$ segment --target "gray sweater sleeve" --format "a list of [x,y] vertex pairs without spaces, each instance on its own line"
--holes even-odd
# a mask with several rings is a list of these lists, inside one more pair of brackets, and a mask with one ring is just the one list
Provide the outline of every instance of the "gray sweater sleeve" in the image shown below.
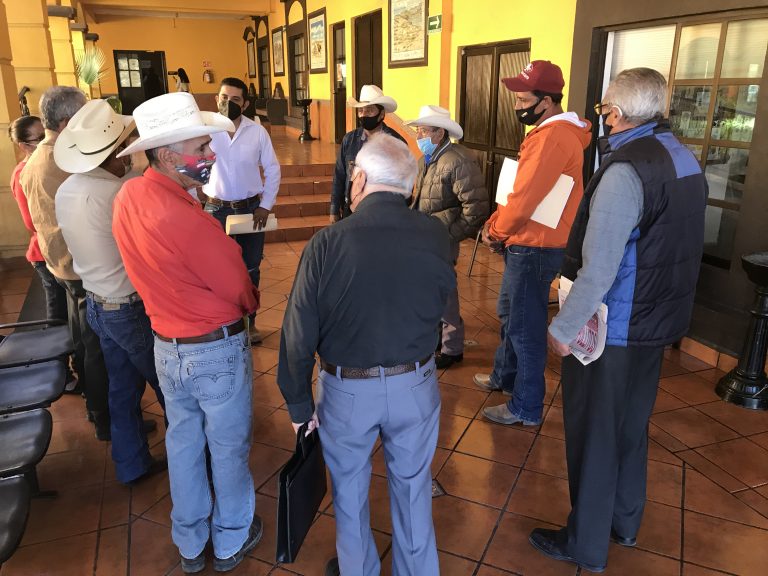
[[643,191],[642,182],[633,168],[628,163],[615,163],[607,169],[592,197],[590,205],[590,215],[582,249],[582,264],[565,303],[550,325],[549,330],[553,337],[563,343],[571,343],[591,316],[595,313],[616,278],[629,237],[641,219],[643,207]]

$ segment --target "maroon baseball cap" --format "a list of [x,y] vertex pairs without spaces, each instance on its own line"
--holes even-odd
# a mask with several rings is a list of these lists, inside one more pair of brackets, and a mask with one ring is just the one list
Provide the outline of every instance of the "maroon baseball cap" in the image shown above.
[[529,63],[516,77],[502,78],[501,82],[511,91],[518,92],[527,92],[536,90],[549,93],[558,94],[562,93],[564,85],[563,75],[560,67],[548,61],[542,60],[536,60]]

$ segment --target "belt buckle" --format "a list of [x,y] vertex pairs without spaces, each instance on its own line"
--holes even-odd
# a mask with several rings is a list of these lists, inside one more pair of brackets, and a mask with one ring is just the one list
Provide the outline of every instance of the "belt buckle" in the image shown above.
[[103,302],[102,305],[103,310],[108,311],[115,311],[120,309],[121,308],[121,304],[115,303],[111,303]]

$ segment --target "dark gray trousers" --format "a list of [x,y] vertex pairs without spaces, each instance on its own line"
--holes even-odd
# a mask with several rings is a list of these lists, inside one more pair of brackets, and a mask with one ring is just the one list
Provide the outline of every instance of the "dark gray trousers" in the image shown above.
[[648,436],[648,423],[655,401],[664,347],[628,347],[606,346],[603,355],[596,361],[584,367],[573,355],[564,359],[562,369],[562,391],[571,510],[567,525],[569,555],[581,562],[597,566],[606,565],[611,527],[622,537],[635,537],[642,519],[646,494]]

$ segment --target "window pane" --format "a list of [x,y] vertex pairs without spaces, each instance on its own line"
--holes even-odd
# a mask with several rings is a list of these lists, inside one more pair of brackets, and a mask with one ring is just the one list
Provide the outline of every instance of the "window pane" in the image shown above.
[[118,60],[118,69],[121,70],[127,70],[128,68],[128,61],[127,57],[121,56],[123,57],[118,57],[117,62]]
[[691,151],[698,161],[700,161],[702,156],[703,146],[698,144],[685,144],[686,147]]
[[759,85],[743,86],[723,86],[718,89],[711,138],[717,140],[728,140],[742,142],[751,142],[755,118],[757,99]]
[[669,118],[671,128],[675,134],[683,138],[698,138],[703,139],[707,125],[707,116],[710,100],[711,88],[707,86],[676,86],[673,91],[670,107]]
[[623,70],[636,67],[649,67],[658,71],[668,79],[670,70],[676,28],[674,25],[612,32],[613,47],[611,55],[610,81],[614,79],[617,74]]
[[705,172],[709,187],[709,199],[721,200],[740,204],[747,170],[749,157],[749,150],[743,149],[712,146],[709,149]]
[[725,78],[761,78],[763,74],[763,69],[768,41],[768,19],[759,20],[737,21],[729,23],[726,40],[721,76]]
[[731,210],[714,206],[707,206],[705,214],[704,254],[727,261],[730,261],[733,251],[734,241],[739,215],[738,211]]
[[720,23],[682,27],[681,33],[677,64],[675,75],[675,79],[689,79],[710,78],[714,77],[716,59],[721,27]]

